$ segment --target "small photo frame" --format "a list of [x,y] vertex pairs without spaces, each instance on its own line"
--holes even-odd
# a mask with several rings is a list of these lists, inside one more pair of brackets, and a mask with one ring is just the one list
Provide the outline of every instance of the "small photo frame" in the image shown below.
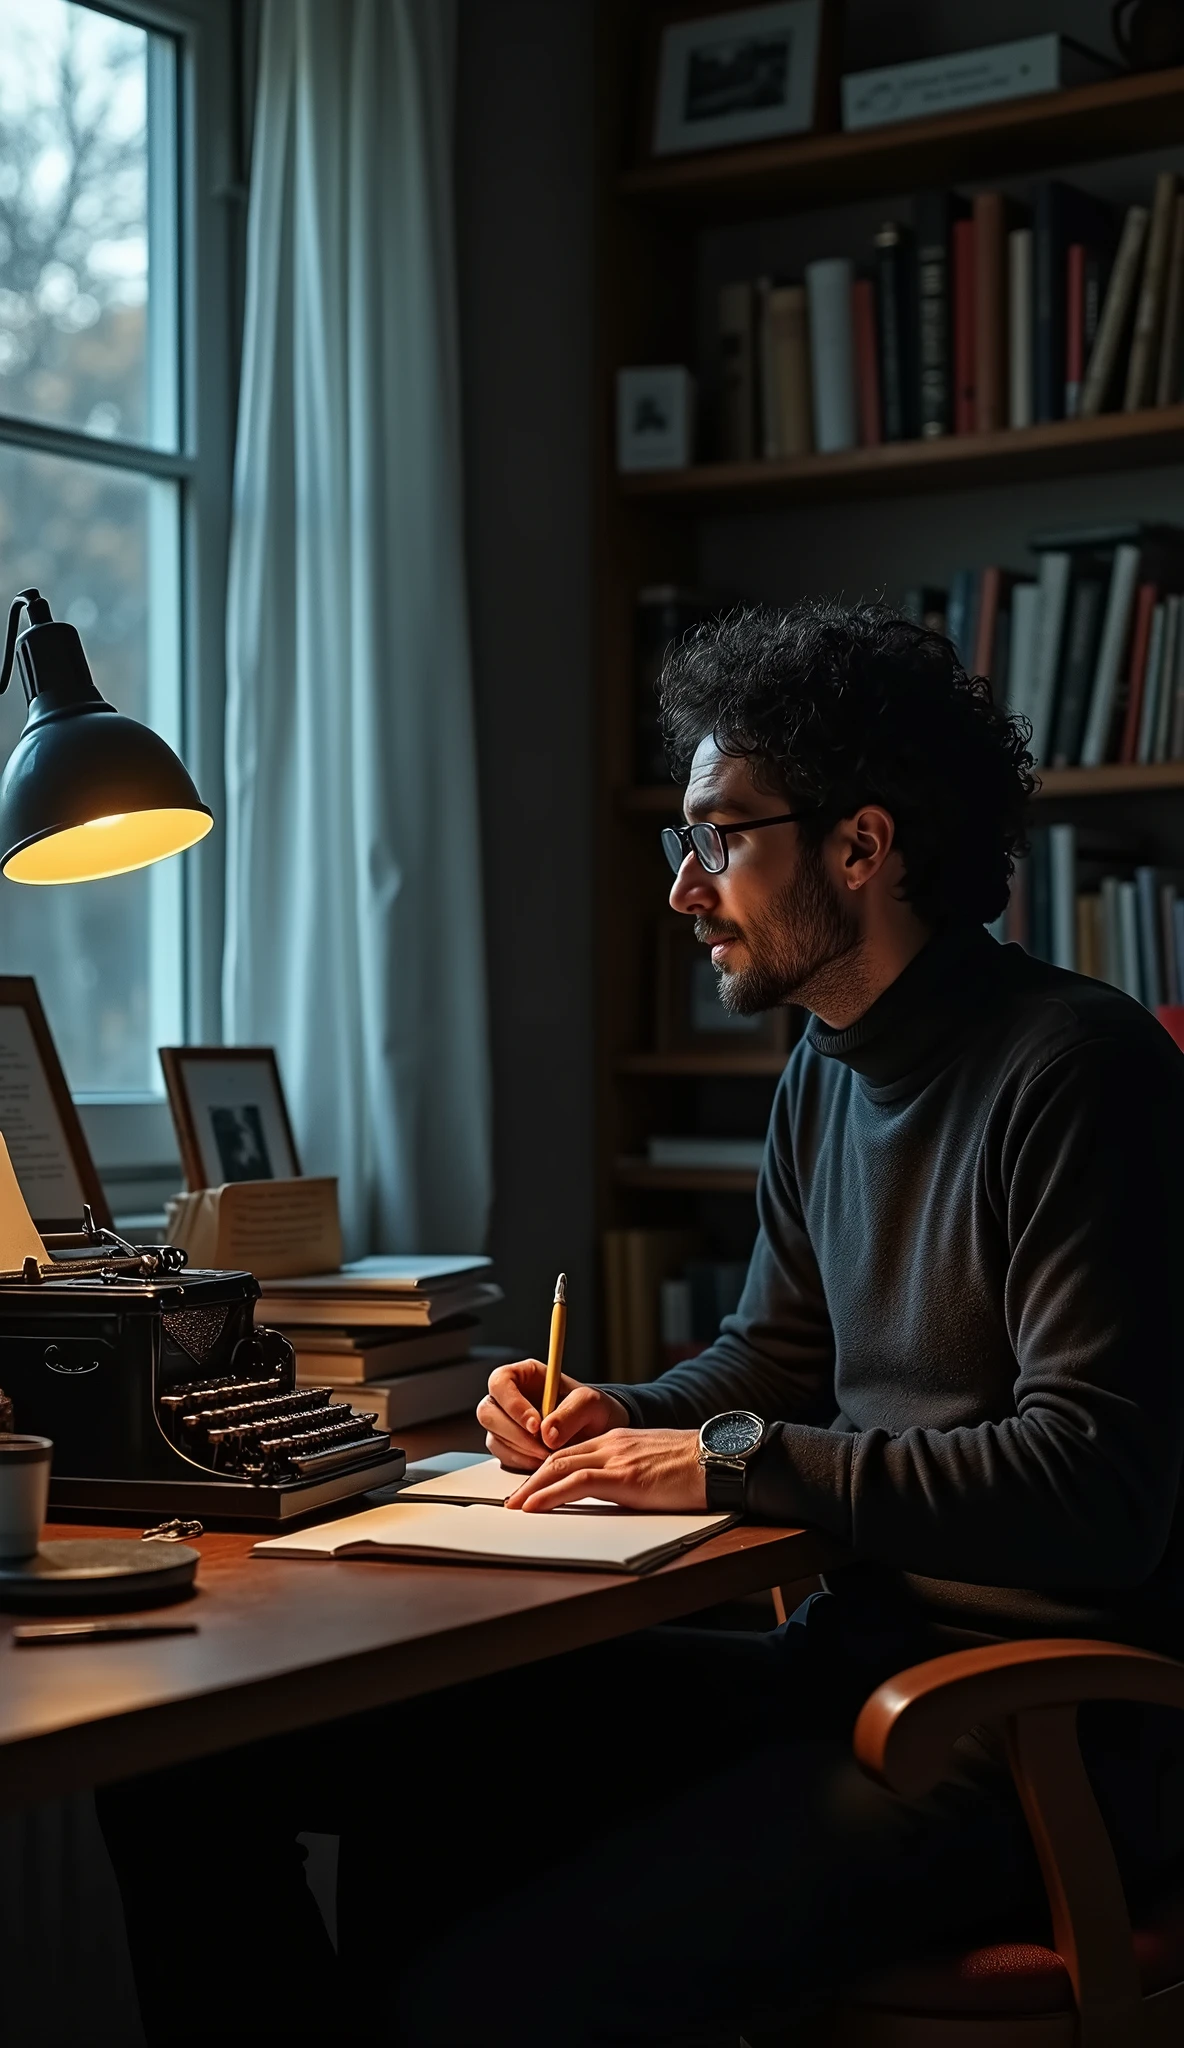
[[21,1191],[35,1224],[42,1234],[78,1233],[82,1225],[84,1205],[90,1205],[96,1224],[111,1229],[114,1222],[32,977],[0,976],[0,1126]]
[[187,1186],[190,1192],[235,1182],[300,1178],[301,1170],[273,1047],[161,1047],[160,1056]]
[[727,1010],[719,999],[717,977],[707,948],[694,939],[691,921],[680,919],[679,923],[659,926],[657,957],[657,1050],[661,1053],[762,1051],[789,1054],[790,1024],[788,1011],[783,1008],[744,1017]]
[[683,468],[692,462],[694,441],[695,381],[688,369],[679,365],[624,367],[617,372],[617,462],[621,473]]
[[808,133],[829,122],[828,94],[833,93],[832,0],[778,0],[768,4],[678,19],[665,25],[659,43],[652,150],[655,156],[702,151]]

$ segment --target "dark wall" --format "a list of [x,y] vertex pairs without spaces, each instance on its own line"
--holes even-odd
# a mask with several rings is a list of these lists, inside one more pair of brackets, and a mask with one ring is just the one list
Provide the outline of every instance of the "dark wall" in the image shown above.
[[507,1300],[489,1333],[535,1351],[545,1343],[555,1273],[564,1266],[572,1279],[571,1363],[591,1369],[586,1316],[594,1285],[592,1119],[590,409],[592,322],[593,89],[591,0],[460,0],[457,187],[470,580],[483,820],[495,1113],[495,1200],[492,1247]]

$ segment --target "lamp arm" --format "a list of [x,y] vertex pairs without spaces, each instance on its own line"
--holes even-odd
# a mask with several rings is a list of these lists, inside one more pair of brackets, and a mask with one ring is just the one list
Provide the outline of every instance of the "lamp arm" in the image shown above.
[[0,696],[5,693],[11,680],[21,611],[28,606],[31,620],[35,618],[38,623],[43,622],[43,618],[32,610],[35,603],[46,620],[50,617],[49,606],[35,587],[30,587],[21,591],[11,604],[9,611],[3,659],[0,669]]

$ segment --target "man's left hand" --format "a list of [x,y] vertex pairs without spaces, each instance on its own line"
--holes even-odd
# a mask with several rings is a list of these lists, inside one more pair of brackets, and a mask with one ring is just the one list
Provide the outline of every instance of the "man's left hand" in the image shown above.
[[706,1510],[705,1474],[698,1460],[698,1431],[618,1428],[584,1442],[565,1447],[549,1456],[506,1501],[506,1506],[539,1513],[588,1497],[609,1501],[623,1507],[657,1512]]

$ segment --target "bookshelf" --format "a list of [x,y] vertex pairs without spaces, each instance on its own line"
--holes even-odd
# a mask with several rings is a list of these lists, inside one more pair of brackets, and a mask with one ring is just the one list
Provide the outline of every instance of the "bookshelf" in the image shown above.
[[[687,469],[620,476],[615,468],[613,378],[621,364],[701,362],[706,307],[729,262],[739,277],[773,267],[771,235],[809,232],[811,214],[825,215],[837,252],[844,206],[866,235],[869,205],[918,191],[1105,166],[1120,181],[1129,156],[1146,188],[1162,155],[1184,143],[1184,68],[1119,78],[1098,85],[854,135],[835,134],[655,162],[638,160],[653,13],[635,0],[601,0],[599,20],[595,547],[597,815],[597,1212],[600,1230],[695,1231],[720,1258],[743,1258],[756,1228],[751,1170],[654,1166],[645,1153],[649,1136],[694,1132],[755,1136],[762,1130],[785,1055],[755,1050],[661,1051],[656,1027],[655,942],[669,884],[657,828],[681,809],[675,787],[638,785],[634,751],[634,604],[646,585],[725,588],[744,600],[779,602],[806,589],[852,588],[853,565],[869,547],[868,581],[894,586],[929,576],[926,555],[947,516],[967,525],[964,560],[1005,560],[984,550],[987,529],[1018,554],[1033,530],[1127,515],[1147,491],[1150,516],[1180,518],[1176,466],[1184,483],[1184,404],[777,461],[701,462]],[[1184,865],[1184,762],[1042,771],[1035,815],[1122,828]]]

